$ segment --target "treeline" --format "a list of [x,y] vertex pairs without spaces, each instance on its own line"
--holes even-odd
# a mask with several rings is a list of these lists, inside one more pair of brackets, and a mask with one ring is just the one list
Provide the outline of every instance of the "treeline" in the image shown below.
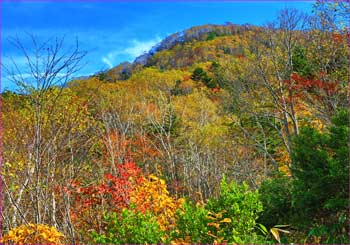
[[217,243],[349,243],[349,105],[347,101],[349,90],[348,28],[349,5],[343,2],[331,3],[317,2],[312,17],[293,9],[284,9],[265,27],[238,27],[234,25],[195,27],[169,38],[173,41],[169,47],[158,49],[142,63],[126,64],[85,79],[72,79],[86,53],[80,51],[78,44],[66,52],[62,40],[57,39],[33,50],[37,55],[32,58],[19,39],[11,40],[25,54],[32,77],[23,76],[14,69],[4,69],[19,86],[19,92],[2,92],[3,160],[2,168],[3,232],[5,243]]

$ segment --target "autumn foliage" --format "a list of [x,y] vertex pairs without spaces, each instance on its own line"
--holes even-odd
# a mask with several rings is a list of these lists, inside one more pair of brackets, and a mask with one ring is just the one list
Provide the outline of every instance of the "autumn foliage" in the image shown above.
[[165,180],[159,178],[154,175],[149,175],[141,185],[137,186],[135,190],[131,193],[130,202],[135,205],[135,210],[144,213],[148,211],[154,214],[156,218],[161,230],[169,230],[176,227],[176,223],[175,218],[176,211],[181,205],[184,199],[179,199],[177,200],[170,196]]
[[[29,88],[23,80],[19,82],[24,92],[2,92],[2,151],[3,243],[128,243],[148,243],[205,244],[220,243],[247,244],[324,242],[335,243],[348,243],[349,214],[346,210],[348,147],[348,117],[345,112],[349,106],[349,59],[347,42],[350,36],[340,28],[343,24],[330,21],[343,5],[324,1],[315,1],[315,18],[307,18],[296,10],[286,8],[266,27],[233,24],[197,26],[169,36],[152,50],[132,63],[126,63],[88,77],[73,79],[67,83],[41,88]],[[35,76],[42,75],[42,80],[50,73],[36,72]],[[333,120],[340,111],[342,116]]]
[[109,173],[104,174],[104,177],[101,182],[87,186],[77,185],[72,193],[72,196],[75,200],[75,204],[71,210],[72,221],[80,228],[87,227],[98,227],[101,225],[95,217],[102,217],[104,211],[112,212],[113,211],[117,212],[129,206],[130,202],[130,195],[134,189],[144,181],[144,177],[141,173],[141,169],[137,167],[135,163],[130,161],[126,163],[117,165],[117,174],[113,175]]
[[43,224],[29,224],[27,225],[23,225],[19,227],[11,229],[8,233],[3,236],[1,243],[9,244],[7,243],[16,244],[59,244],[63,242],[64,237],[62,233],[58,231],[55,227],[51,227],[47,225]]
[[320,73],[318,78],[310,78],[304,77],[300,75],[297,73],[292,73],[291,75],[291,79],[289,80],[284,80],[287,85],[288,90],[292,92],[296,97],[300,97],[302,98],[305,91],[310,93],[313,91],[314,95],[316,96],[321,94],[317,94],[318,90],[324,92],[327,96],[333,95],[336,91],[338,84],[337,80],[336,82],[326,80],[326,76],[324,73]]

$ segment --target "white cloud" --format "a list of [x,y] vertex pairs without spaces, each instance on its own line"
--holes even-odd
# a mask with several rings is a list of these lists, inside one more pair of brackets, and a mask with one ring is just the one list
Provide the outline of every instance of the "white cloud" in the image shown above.
[[132,41],[133,45],[125,50],[125,54],[126,53],[134,58],[148,51],[154,46],[162,40],[158,37],[154,39],[149,41],[141,42],[137,40],[134,40]]
[[127,56],[127,61],[132,61],[137,57],[148,51],[154,46],[161,41],[161,38],[157,36],[157,37],[151,40],[145,41],[140,41],[135,39],[131,41],[131,45],[130,43],[126,48],[122,49],[118,49],[110,52],[106,55],[101,58],[102,62],[108,66],[110,68],[111,68],[116,65],[120,62],[119,56]]
[[114,67],[113,66],[112,62],[110,58],[108,58],[109,56],[108,54],[107,57],[102,57],[102,62],[106,64],[110,69]]

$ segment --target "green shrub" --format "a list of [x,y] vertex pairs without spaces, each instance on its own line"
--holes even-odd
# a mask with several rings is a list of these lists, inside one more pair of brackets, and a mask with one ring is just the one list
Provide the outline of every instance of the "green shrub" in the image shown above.
[[312,242],[321,242],[327,244],[349,244],[350,240],[348,234],[348,230],[344,227],[349,227],[349,225],[346,218],[346,214],[342,213],[344,214],[339,215],[338,220],[332,224],[320,225],[315,225],[310,231],[308,235],[308,239]]
[[199,82],[200,81],[204,83],[208,88],[213,88],[218,87],[217,81],[216,83],[212,78],[208,76],[207,72],[202,68],[198,67],[193,72],[191,78],[195,81]]
[[306,51],[304,47],[297,45],[293,50],[292,60],[293,64],[293,70],[301,75],[305,77],[312,77],[315,71],[310,62],[307,58],[306,55]]
[[259,243],[260,237],[255,233],[256,221],[260,212],[263,210],[261,201],[259,199],[259,195],[258,191],[249,190],[248,184],[239,185],[233,181],[227,184],[225,176],[221,183],[221,192],[218,199],[210,199],[205,207],[212,212],[210,216],[212,220],[212,225],[210,225],[210,232],[217,237],[215,241],[220,243],[224,242],[241,243]]
[[103,244],[153,244],[163,242],[162,237],[164,236],[164,232],[160,230],[159,226],[154,216],[149,213],[144,214],[142,213],[136,212],[133,210],[123,209],[120,214],[114,213],[109,213],[105,215],[103,220],[106,225],[104,232],[100,233],[100,234],[95,231],[91,233],[94,243]]
[[333,120],[333,125],[327,133],[321,133],[314,129],[309,127],[305,127],[301,129],[299,136],[295,138],[294,144],[292,172],[295,179],[293,192],[294,206],[304,217],[309,218],[310,222],[320,213],[327,214],[329,210],[337,212],[347,209],[349,188],[348,182],[349,164],[349,150],[347,144],[349,131],[348,126],[348,118],[346,112],[342,111]]
[[291,177],[279,174],[273,178],[263,181],[259,189],[259,192],[261,196],[261,200],[263,205],[263,211],[259,218],[259,222],[270,228],[277,224],[290,224],[290,219],[293,214],[292,207],[292,181]]
[[182,209],[177,211],[176,215],[176,219],[177,229],[173,232],[172,236],[172,240],[176,243],[184,243],[182,242],[191,243],[200,243],[204,244],[206,243],[210,243],[210,238],[207,233],[208,231],[208,227],[207,225],[209,221],[208,216],[208,212],[203,206],[194,204],[189,201],[187,201],[182,204]]

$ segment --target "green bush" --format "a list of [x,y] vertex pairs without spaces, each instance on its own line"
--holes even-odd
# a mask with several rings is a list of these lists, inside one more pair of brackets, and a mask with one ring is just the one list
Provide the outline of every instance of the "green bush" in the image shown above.
[[328,132],[321,133],[314,129],[309,127],[302,128],[299,136],[295,138],[294,142],[293,161],[292,170],[294,178],[293,198],[294,200],[293,205],[304,218],[308,218],[310,223],[320,214],[325,217],[332,209],[332,213],[341,211],[347,209],[349,188],[348,182],[349,164],[349,150],[347,144],[349,130],[347,113],[343,110],[333,120],[333,125]]
[[211,211],[212,226],[210,226],[210,232],[217,237],[216,242],[249,243],[259,243],[260,239],[265,239],[260,237],[255,233],[256,221],[260,212],[264,209],[263,208],[258,191],[254,191],[250,190],[247,184],[238,185],[236,182],[227,183],[225,176],[221,183],[221,192],[218,199],[210,199],[205,208]]
[[304,47],[300,46],[297,45],[293,50],[292,60],[293,64],[293,70],[301,75],[305,77],[312,77],[314,72],[314,69],[309,61],[306,56],[306,51]]
[[347,221],[346,216],[344,213],[339,216],[337,221],[332,224],[320,225],[315,225],[310,231],[308,235],[308,239],[312,239],[316,237],[318,241],[322,241],[322,243],[329,244],[349,244],[350,240],[348,234],[348,230],[344,227],[349,227],[349,225]]
[[191,78],[195,81],[199,82],[200,81],[204,83],[208,88],[213,88],[218,87],[217,81],[216,83],[211,77],[209,77],[206,71],[203,70],[205,69],[198,67],[200,68],[196,68],[193,72]]
[[209,221],[208,216],[208,212],[203,206],[194,204],[189,201],[185,201],[182,206],[182,209],[177,211],[176,215],[176,219],[177,229],[173,232],[172,236],[172,240],[176,242],[185,241],[188,243],[210,243],[210,238],[207,233],[208,231],[208,227],[207,225]]
[[133,210],[123,209],[120,214],[114,213],[109,213],[105,215],[103,220],[106,225],[104,232],[100,233],[93,231],[91,235],[95,243],[102,244],[154,244],[162,242],[168,242],[162,240],[163,235],[164,237],[164,232],[160,230],[159,226],[155,218],[149,213],[144,214],[142,213],[136,212]]
[[347,235],[345,231],[349,231],[349,217],[346,216],[348,210],[349,202],[348,198],[349,188],[348,177],[349,179],[349,150],[348,146],[349,126],[348,113],[344,110],[339,112],[332,122],[333,123],[328,132],[323,133],[309,127],[305,127],[301,129],[300,133],[294,140],[292,173],[294,178],[293,184],[292,203],[296,218],[295,226],[302,228],[311,228],[309,236],[316,236],[321,237],[320,242],[331,242],[342,243]]
[[292,207],[292,178],[288,176],[284,176],[280,174],[273,178],[263,181],[259,189],[259,192],[261,196],[261,200],[263,205],[263,211],[259,218],[259,222],[270,228],[277,224],[290,224],[291,219],[290,219],[293,214]]

